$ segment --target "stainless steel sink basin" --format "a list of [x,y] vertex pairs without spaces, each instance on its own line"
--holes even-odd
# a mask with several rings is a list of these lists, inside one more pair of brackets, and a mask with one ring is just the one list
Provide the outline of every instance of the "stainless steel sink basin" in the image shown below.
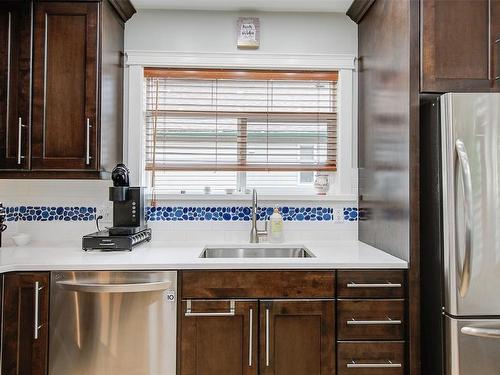
[[303,246],[258,246],[260,247],[252,246],[235,246],[233,247],[206,247],[200,255],[199,258],[311,258],[316,256]]

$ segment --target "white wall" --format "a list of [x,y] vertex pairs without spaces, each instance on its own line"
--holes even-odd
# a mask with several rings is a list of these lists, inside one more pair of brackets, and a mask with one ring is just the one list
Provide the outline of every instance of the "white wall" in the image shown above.
[[125,50],[143,50],[197,52],[232,52],[239,51],[236,47],[236,21],[239,16],[255,16],[260,18],[261,30],[261,47],[254,53],[301,53],[324,54],[348,54],[357,55],[357,25],[344,14],[328,13],[299,13],[251,12],[189,11],[155,10],[141,10],[125,25]]
[[[315,69],[313,61],[317,59],[328,62],[318,69],[340,69],[341,94],[339,140],[339,170],[336,181],[332,186],[331,194],[357,197],[357,130],[355,126],[357,122],[357,73],[350,67],[345,70],[335,63],[350,55],[353,64],[353,57],[357,55],[357,25],[344,14],[338,13],[237,12],[173,10],[141,10],[126,24],[125,48],[130,66],[126,71],[127,83],[131,88],[125,98],[126,118],[126,152],[125,159],[137,179],[144,167],[135,155],[142,151],[141,141],[142,131],[140,125],[143,115],[137,104],[141,99],[140,95],[143,73],[138,67],[149,66],[182,67],[233,67],[281,69],[286,65],[290,69]],[[257,50],[238,50],[236,46],[237,39],[236,24],[239,16],[254,16],[260,18],[261,30],[261,47]],[[143,56],[162,56],[158,61]]]

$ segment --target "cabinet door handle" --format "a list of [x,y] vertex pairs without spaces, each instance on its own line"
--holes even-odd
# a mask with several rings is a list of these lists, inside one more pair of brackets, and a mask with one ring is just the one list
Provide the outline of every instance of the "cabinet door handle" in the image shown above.
[[399,363],[393,363],[393,362],[389,360],[384,363],[358,363],[354,360],[350,361],[352,362],[346,364],[347,369],[348,368],[401,368],[403,364]]
[[230,300],[230,306],[229,311],[225,312],[192,312],[192,301],[187,299],[186,304],[186,309],[185,316],[188,317],[205,317],[230,316],[234,316],[235,314],[235,302],[234,300]]
[[266,367],[269,367],[270,363],[270,347],[269,349],[270,343],[270,324],[269,309],[270,308],[266,307],[265,326],[265,334],[266,354]]
[[495,81],[496,81],[500,80],[500,35],[498,35],[495,41],[495,46],[494,46],[496,54],[496,64]]
[[402,283],[393,283],[389,282],[383,283],[359,283],[351,282],[346,284],[347,288],[398,288],[402,287]]
[[36,283],[35,281],[34,294],[34,338],[36,341],[39,337],[39,330],[43,326],[39,324],[39,293],[43,288],[44,287],[40,287],[38,280]]
[[5,114],[6,116],[6,129],[8,129],[10,114],[10,85],[11,63],[11,48],[12,16],[11,12],[9,10],[8,14],[8,18],[7,41],[7,67],[6,98],[6,110]]
[[91,156],[90,155],[90,128],[92,127],[90,123],[90,118],[87,118],[86,121],[86,165],[89,165],[90,163]]
[[252,367],[253,338],[253,310],[251,307],[249,310],[249,349],[248,366],[251,367]]
[[487,58],[488,64],[487,68],[488,70],[488,81],[492,81],[493,70],[492,65],[492,35],[492,7],[491,0],[488,0],[488,54]]
[[403,321],[399,320],[394,320],[388,317],[387,316],[386,320],[357,320],[354,318],[352,318],[345,323],[348,325],[401,325]]
[[17,163],[19,166],[24,158],[24,157],[22,154],[22,128],[27,126],[22,124],[22,119],[20,116],[18,119],[18,142],[17,159]]

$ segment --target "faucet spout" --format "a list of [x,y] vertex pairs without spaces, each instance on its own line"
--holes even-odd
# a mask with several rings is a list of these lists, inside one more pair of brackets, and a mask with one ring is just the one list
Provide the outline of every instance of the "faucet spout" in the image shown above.
[[251,214],[252,222],[250,234],[250,243],[259,243],[262,236],[267,236],[267,220],[265,223],[265,230],[258,230],[257,220],[258,198],[256,189],[253,189],[252,193],[252,197]]

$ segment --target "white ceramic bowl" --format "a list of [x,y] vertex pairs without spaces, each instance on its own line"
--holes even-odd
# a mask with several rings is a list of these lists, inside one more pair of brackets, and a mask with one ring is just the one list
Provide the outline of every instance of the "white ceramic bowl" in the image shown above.
[[31,240],[31,236],[28,234],[23,233],[19,233],[12,236],[12,240],[13,240],[16,246],[24,246],[28,244]]

